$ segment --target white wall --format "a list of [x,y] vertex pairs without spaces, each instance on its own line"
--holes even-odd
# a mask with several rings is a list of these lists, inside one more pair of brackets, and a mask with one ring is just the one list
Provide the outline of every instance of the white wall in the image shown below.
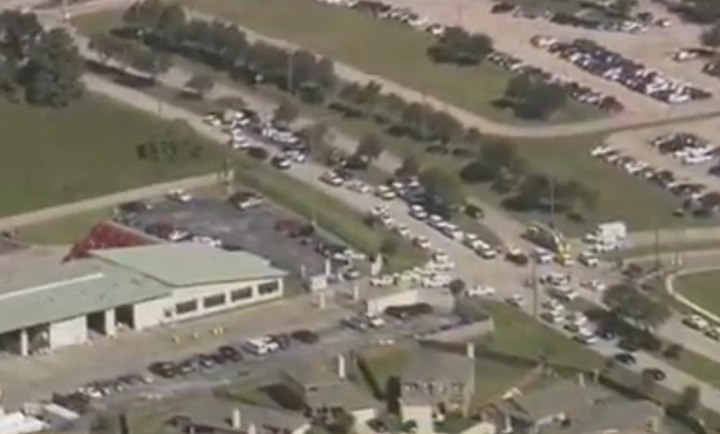
[[[170,318],[165,319],[165,321],[171,321],[184,320],[212,313],[220,312],[282,297],[284,292],[284,284],[283,279],[263,279],[265,280],[247,281],[180,288],[173,289],[171,296],[163,299],[163,305],[159,313],[160,317],[164,316],[164,311],[169,310],[175,312],[176,305],[180,303],[196,300],[197,304],[197,310],[183,314],[175,314]],[[205,298],[225,293],[226,302],[221,305],[209,308],[205,308],[203,302]],[[278,282],[278,290],[270,294],[260,295],[258,291],[258,285],[265,283],[274,282]],[[231,301],[231,293],[239,289],[250,288],[252,292],[252,297],[235,301]]]
[[82,316],[50,324],[50,346],[52,349],[70,345],[81,344],[87,342],[88,334],[86,316]]
[[168,321],[169,319],[165,317],[164,311],[168,303],[166,298],[161,298],[139,303],[133,306],[133,310],[134,330],[140,330],[156,326]]
[[394,306],[399,306],[415,304],[421,301],[419,290],[405,290],[372,299],[366,301],[366,313],[369,315],[374,315],[382,313],[386,308]]

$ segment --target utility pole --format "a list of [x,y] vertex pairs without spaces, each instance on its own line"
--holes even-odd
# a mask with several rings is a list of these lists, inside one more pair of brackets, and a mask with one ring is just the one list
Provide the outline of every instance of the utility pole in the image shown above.
[[294,94],[294,87],[293,82],[294,80],[293,75],[294,77],[293,70],[293,62],[292,53],[288,53],[287,70],[287,84],[286,84],[288,92],[291,96]]
[[535,261],[531,259],[531,277],[530,275],[531,283],[530,281],[531,286],[533,301],[532,299],[533,307],[532,305],[533,312],[532,310],[533,317],[537,319],[539,315],[539,291],[537,275],[537,265]]
[[555,179],[552,175],[549,180],[549,187],[550,205],[550,209],[549,226],[554,229],[555,205]]
[[654,235],[654,246],[655,266],[656,270],[660,270],[662,265],[661,261],[660,240],[660,230],[658,225],[657,218],[655,214],[653,214],[652,219]]

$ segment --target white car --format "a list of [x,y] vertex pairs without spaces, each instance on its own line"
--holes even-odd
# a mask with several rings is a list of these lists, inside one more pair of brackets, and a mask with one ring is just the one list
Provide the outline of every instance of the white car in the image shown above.
[[410,208],[409,214],[414,218],[418,220],[424,220],[428,218],[428,213],[421,206],[417,205],[412,205]]
[[342,185],[344,181],[338,176],[335,173],[331,172],[325,172],[320,178],[321,181],[331,186],[338,187]]
[[597,279],[590,279],[592,280],[583,281],[580,285],[585,288],[589,289],[596,292],[602,292],[606,290],[607,288],[607,284]]
[[481,285],[478,285],[471,288],[467,289],[467,295],[469,296],[488,297],[495,296],[496,292],[495,288]]
[[519,307],[523,306],[525,301],[522,295],[516,294],[507,298],[506,301],[513,306],[518,307]]
[[578,261],[584,265],[593,268],[599,266],[599,260],[597,256],[591,252],[586,251],[581,253],[578,257]]
[[423,250],[430,250],[432,249],[432,245],[429,240],[425,237],[419,236],[421,237],[416,237],[413,242],[418,247]]
[[682,322],[689,327],[699,331],[703,331],[709,328],[710,324],[706,319],[698,315],[691,315],[684,318]]
[[389,275],[384,275],[382,276],[374,277],[370,279],[370,285],[372,286],[379,287],[383,287],[392,285],[394,283],[394,279],[393,276]]
[[168,198],[182,203],[186,203],[192,200],[192,196],[188,193],[183,190],[177,189],[179,190],[171,190],[168,194]]

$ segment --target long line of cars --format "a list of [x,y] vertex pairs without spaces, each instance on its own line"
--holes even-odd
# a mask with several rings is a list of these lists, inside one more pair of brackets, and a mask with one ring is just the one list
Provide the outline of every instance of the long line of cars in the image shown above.
[[537,46],[557,55],[562,59],[594,75],[599,76],[607,80],[616,82],[631,90],[667,104],[675,104],[699,100],[709,99],[712,95],[707,91],[687,83],[672,79],[634,60],[628,58],[603,46],[592,40],[579,38],[568,42],[554,40],[550,43]]
[[[111,379],[94,381],[80,387],[68,394],[55,394],[52,400],[83,413],[92,399],[96,399],[128,390],[134,387],[146,386],[154,383],[159,380],[168,380],[200,373],[207,373],[224,366],[239,364],[247,359],[260,358],[270,354],[280,352],[298,344],[313,345],[320,341],[320,336],[314,331],[306,329],[299,329],[289,333],[276,334],[249,339],[237,344],[231,343],[220,346],[215,351],[195,354],[177,361],[159,361],[150,364],[144,372],[121,375]],[[246,370],[240,374],[249,374]]]

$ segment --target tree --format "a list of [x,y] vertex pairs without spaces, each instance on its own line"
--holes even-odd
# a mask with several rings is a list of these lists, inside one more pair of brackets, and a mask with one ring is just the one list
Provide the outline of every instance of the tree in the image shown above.
[[637,287],[624,283],[609,287],[603,294],[603,302],[613,314],[644,330],[652,330],[656,329],[668,320],[671,315],[670,309],[662,303],[655,300],[642,292]]
[[622,17],[631,17],[633,9],[637,6],[637,0],[615,0],[611,7],[613,11]]
[[482,144],[478,158],[467,165],[461,170],[460,175],[463,180],[467,182],[494,182],[507,181],[511,179],[519,179],[525,173],[527,164],[519,155],[515,146],[510,142],[499,140],[492,140]]
[[362,139],[359,143],[355,152],[355,155],[369,161],[375,160],[380,157],[380,156],[384,150],[384,146],[382,142],[376,135],[372,134],[368,134],[362,138]]
[[186,87],[193,90],[198,97],[203,98],[205,94],[211,91],[215,84],[213,79],[209,76],[205,74],[194,74],[185,84]]
[[383,108],[386,114],[397,121],[401,119],[403,113],[407,107],[406,101],[394,93],[383,94],[380,104]]
[[277,121],[286,124],[290,124],[296,120],[299,116],[299,111],[297,107],[289,100],[285,100],[278,106],[274,112],[273,118]]
[[84,69],[84,65],[79,53],[70,36],[62,28],[55,28],[42,34],[28,57],[26,65],[22,72],[22,81],[26,83],[26,98],[30,103],[58,107],[65,106],[82,95],[83,88],[81,77]]
[[331,135],[329,127],[326,123],[320,122],[311,124],[304,127],[298,132],[299,137],[312,147],[325,147]]
[[403,161],[401,166],[396,170],[396,176],[403,178],[408,178],[418,176],[421,170],[421,164],[419,158],[414,155],[410,155],[412,156],[405,157]]
[[493,50],[493,42],[491,38],[483,34],[470,34],[461,27],[449,27],[438,40],[436,44],[429,49],[428,53],[432,59],[438,62],[444,62],[455,63],[461,65],[476,65],[482,62]]
[[439,167],[435,166],[422,170],[419,176],[419,181],[429,193],[444,201],[447,206],[453,207],[463,204],[465,197],[461,180],[454,174],[446,171]]
[[482,133],[476,128],[472,127],[465,131],[464,135],[462,139],[463,142],[468,145],[478,145],[482,143],[483,139]]
[[640,378],[640,383],[638,386],[639,391],[647,396],[651,396],[653,393],[657,385],[655,374],[653,370],[649,368],[645,368],[641,373]]
[[464,280],[457,278],[450,282],[449,287],[450,290],[453,295],[457,295],[461,294],[465,291],[466,287],[466,284]]
[[354,415],[341,408],[336,408],[331,411],[332,420],[327,429],[333,434],[347,434],[352,432],[356,422]]
[[512,104],[517,115],[524,118],[538,120],[543,120],[548,118],[556,111],[564,106],[567,101],[567,95],[564,89],[558,85],[549,83],[526,75],[516,75],[509,81],[504,94],[505,99]]
[[704,45],[715,48],[720,47],[720,22],[716,22],[704,31],[701,36],[701,40]]
[[130,54],[130,66],[137,71],[148,75],[153,82],[156,81],[158,76],[167,72],[172,68],[172,59],[166,52],[157,52],[140,47]]
[[457,139],[462,135],[463,131],[462,126],[457,119],[445,112],[435,112],[428,118],[428,124],[431,137],[434,140],[440,141],[442,143],[448,143]]
[[165,10],[165,6],[160,0],[146,0],[144,1],[139,1],[134,3],[123,13],[122,20],[127,27],[137,30],[152,29],[156,28],[161,16]]
[[44,32],[42,27],[35,14],[31,13],[26,13],[16,10],[6,10],[0,14],[0,28],[2,33],[2,37],[0,43],[0,51],[5,57],[18,61],[25,60],[30,54],[37,44],[38,40]]
[[90,36],[89,41],[88,48],[97,53],[101,63],[105,64],[110,59],[117,55],[117,50],[118,46],[117,41],[118,38],[111,34],[106,32],[100,32]]
[[688,386],[684,388],[676,404],[674,405],[673,409],[683,415],[689,415],[696,411],[701,406],[701,391],[699,387],[694,385],[692,386]]
[[176,48],[183,42],[182,39],[187,22],[185,13],[182,7],[177,4],[168,4],[163,7],[157,18],[157,25],[149,29],[157,35],[168,48]]
[[381,85],[374,81],[370,81],[360,88],[357,94],[356,103],[363,111],[367,115],[373,110],[378,103],[381,89]]

